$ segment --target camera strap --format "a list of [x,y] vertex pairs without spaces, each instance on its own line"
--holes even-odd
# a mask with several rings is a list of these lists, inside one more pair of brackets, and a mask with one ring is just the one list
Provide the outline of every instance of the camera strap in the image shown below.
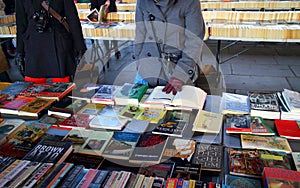
[[68,23],[66,21],[65,17],[63,17],[53,9],[47,5],[47,4],[44,0],[41,4],[43,7],[44,8],[55,18],[63,25],[68,32],[70,32],[70,28]]

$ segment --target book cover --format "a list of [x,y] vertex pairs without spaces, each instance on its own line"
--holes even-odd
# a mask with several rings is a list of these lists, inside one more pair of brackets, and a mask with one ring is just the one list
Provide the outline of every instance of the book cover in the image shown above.
[[140,106],[132,105],[128,104],[130,105],[126,105],[121,111],[119,115],[121,117],[132,119],[137,119],[138,116],[143,112],[144,108]]
[[63,141],[66,141],[74,143],[72,144],[74,151],[74,152],[78,152],[79,148],[83,145],[90,135],[92,134],[93,130],[85,129],[80,129],[72,128],[72,129],[63,139]]
[[77,99],[73,99],[68,97],[65,97],[61,99],[61,100],[54,103],[53,104],[48,110],[48,115],[52,115],[53,114],[62,116],[69,117],[73,114],[76,113],[86,105],[87,103],[86,101]]
[[300,94],[299,92],[287,89],[284,89],[282,92],[282,93],[284,100],[288,107],[289,111],[294,112],[298,112],[299,114],[300,110]]
[[50,99],[36,98],[34,100],[28,103],[19,109],[19,116],[25,116],[29,117],[38,118],[45,112],[46,113],[48,109],[52,104],[55,100]]
[[241,144],[240,134],[230,134],[226,132],[226,126],[227,128],[226,119],[223,124],[223,127],[224,131],[222,133],[223,141],[223,145],[227,147],[240,148],[242,147]]
[[104,160],[105,159],[101,156],[90,155],[77,153],[78,152],[74,152],[69,155],[69,156],[65,161],[69,163],[73,163],[75,165],[82,165],[87,169],[99,169]]
[[155,135],[150,133],[146,133],[142,135],[141,136],[129,160],[129,162],[136,163],[140,163],[155,164],[160,162],[161,158],[167,142],[168,136],[164,135]]
[[94,117],[93,117],[89,124],[89,128],[94,129],[99,129],[116,130],[122,130],[125,125],[127,124],[128,120],[128,119],[123,118],[119,117],[109,116],[98,115]]
[[5,134],[8,138],[12,135],[13,135],[15,131],[16,131],[20,128],[21,128],[23,124],[25,121],[21,119],[4,119],[0,124],[0,134]]
[[223,92],[222,95],[221,103],[220,108],[221,106],[221,112],[224,114],[249,114],[250,112],[250,104],[249,97],[246,95],[244,95],[232,93]]
[[143,111],[137,118],[139,120],[147,120],[151,122],[149,123],[157,123],[164,117],[166,113],[166,109],[162,108],[146,107],[145,107]]
[[0,90],[0,94],[5,94],[9,96],[8,98],[11,99],[15,98],[20,92],[30,85],[34,83],[31,82],[16,81],[12,83],[11,84],[1,91]]
[[195,151],[196,143],[196,141],[188,139],[178,138],[173,137],[169,137],[167,143],[167,144],[163,152],[163,155],[161,161],[164,162],[169,162],[167,161],[176,162],[191,162],[192,157]]
[[106,106],[101,110],[99,111],[98,115],[107,116],[111,116],[118,117],[121,111],[124,107],[124,106],[117,105],[113,106],[112,105],[108,105]]
[[297,171],[300,171],[300,152],[292,152],[292,158]]
[[89,188],[96,188],[100,187],[105,180],[109,173],[109,171],[105,170],[99,170],[96,175],[93,179],[89,186]]
[[173,93],[166,94],[166,93],[162,91],[164,87],[165,86],[159,86],[155,87],[151,94],[149,96],[144,103],[144,104],[149,105],[160,105],[164,106],[165,105],[169,105],[183,109],[203,109],[207,93],[201,89],[193,86],[185,85],[184,85],[181,92],[177,92],[177,94],[175,95],[171,94]]
[[60,100],[72,91],[75,87],[75,83],[68,82],[54,82],[56,83],[52,83],[50,86],[39,93],[38,96],[39,97],[50,99]]
[[225,177],[224,184],[228,186],[239,187],[255,188],[259,188],[263,185],[261,185],[261,181],[258,179],[246,177],[238,176],[227,174],[225,174]]
[[249,149],[245,149],[229,148],[229,170],[230,174],[235,175],[239,175],[251,177],[262,177],[263,173],[263,169],[266,167],[270,167],[287,169],[291,169],[289,159],[287,154],[283,152],[270,151],[264,150]]
[[97,91],[91,98],[92,103],[98,103],[114,105],[115,104],[114,97],[116,92],[119,87],[114,85],[100,85]]
[[254,91],[250,91],[248,95],[249,96],[250,104],[250,115],[253,116],[261,116],[262,118],[271,119],[278,119],[280,118],[280,114],[279,105],[276,93],[272,92],[266,92]]
[[35,99],[34,97],[30,97],[18,96],[17,97],[13,99],[13,100],[6,103],[0,107],[0,112],[3,117],[3,114],[16,115],[17,117],[20,108],[27,104]]
[[11,82],[0,82],[0,91],[2,91],[3,90],[11,84]]
[[113,134],[113,132],[109,131],[93,131],[83,145],[79,148],[78,152],[84,154],[96,155],[100,155],[101,156],[110,139],[112,138]]
[[192,130],[196,132],[216,133],[219,133],[221,129],[223,120],[223,116],[224,115],[215,113],[202,110],[199,110],[196,117],[194,121]]
[[90,120],[91,121],[94,117],[93,115],[85,114],[72,114],[72,115],[64,120],[59,126],[61,126],[73,128],[85,128],[89,127]]
[[250,115],[248,114],[227,114],[225,115],[226,127],[226,133],[251,133],[250,120]]
[[269,137],[257,135],[243,134],[241,134],[241,140],[242,148],[247,149],[260,149],[277,151],[289,153],[292,151],[290,146],[286,138],[282,137],[274,136]]
[[59,142],[60,141],[72,130],[72,128],[57,126],[59,125],[51,125],[48,130],[47,130],[43,136],[43,139],[57,141]]
[[203,109],[207,111],[217,113],[221,113],[221,111],[220,106],[222,97],[218,95],[207,95],[206,98],[205,103]]
[[200,164],[202,169],[204,170],[215,171],[221,171],[223,167],[223,145],[211,144],[197,142],[192,160],[192,164]]
[[266,167],[265,169],[264,167],[263,178],[263,186],[266,187],[272,188],[275,187],[290,187],[295,188],[300,187],[300,172],[292,170],[283,169],[279,168],[272,168]]
[[99,13],[97,9],[96,8],[94,9],[86,16],[87,20],[93,23],[98,23],[98,19]]
[[288,139],[300,140],[300,133],[299,122],[298,122],[295,120],[286,120],[276,119],[275,121],[274,119],[275,126],[279,135],[280,136],[284,137]]
[[119,132],[115,131],[113,136],[111,140],[108,143],[104,150],[102,155],[105,157],[109,158],[118,159],[129,160],[129,158],[131,155],[137,143],[140,136],[140,134],[138,133],[133,133]]
[[59,185],[60,187],[64,187],[65,188],[70,187],[71,184],[72,186],[72,184],[77,178],[84,169],[84,166],[80,165],[76,165],[78,166],[74,166],[74,167],[67,175],[64,179]]
[[146,121],[142,120],[132,119],[128,124],[126,124],[125,128],[121,131],[125,132],[138,133],[141,133],[139,134],[146,132],[149,126],[149,123],[151,122],[144,120]]
[[61,141],[49,140],[42,139],[35,147],[24,156],[23,160],[27,160],[40,162],[59,163],[63,162],[68,156],[72,151],[72,143],[70,142]]
[[55,125],[59,125],[68,117],[62,116],[58,116],[60,115],[51,114],[53,115],[50,115],[42,117],[41,118],[39,121],[43,123]]
[[171,176],[173,172],[175,167],[175,163],[160,163],[158,164],[150,165],[150,166],[147,164],[142,164],[139,169],[138,172],[138,174],[141,174],[145,176],[149,176],[158,177],[166,179]]
[[171,177],[173,178],[187,180],[200,180],[201,174],[201,166],[200,164],[182,163],[176,163],[174,170]]
[[38,84],[34,83],[28,86],[17,95],[21,96],[34,97],[38,96],[39,93],[44,90],[50,86],[50,84],[46,83],[42,84]]
[[251,132],[252,134],[261,135],[275,135],[275,132],[271,129],[269,124],[261,117],[257,116],[251,116],[251,123],[250,121]]
[[9,141],[1,146],[0,149],[0,155],[7,156],[12,156],[21,158],[25,156],[40,140],[42,136],[43,136],[50,126],[50,124],[45,124],[38,121],[26,121],[24,122],[25,126],[24,126],[9,137]]
[[97,115],[102,109],[106,107],[106,105],[102,104],[88,103],[84,105],[83,105],[79,111],[76,113],[81,114]]
[[130,104],[135,105],[139,105],[139,103],[144,94],[148,88],[148,85],[138,84],[125,83],[120,87],[122,88],[118,89],[115,95],[115,101],[117,105],[126,105]]

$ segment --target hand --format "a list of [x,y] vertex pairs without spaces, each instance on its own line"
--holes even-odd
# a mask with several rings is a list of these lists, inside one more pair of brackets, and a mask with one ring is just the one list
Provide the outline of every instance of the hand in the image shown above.
[[182,81],[179,79],[172,77],[168,82],[167,84],[162,91],[167,93],[167,94],[171,92],[171,90],[174,96],[177,92],[177,91],[181,91],[182,89],[183,81]]
[[22,54],[18,54],[15,60],[16,65],[17,65],[19,70],[23,77],[24,75],[25,77],[25,56]]
[[107,0],[105,3],[105,9],[107,12],[109,5],[110,7],[110,0]]

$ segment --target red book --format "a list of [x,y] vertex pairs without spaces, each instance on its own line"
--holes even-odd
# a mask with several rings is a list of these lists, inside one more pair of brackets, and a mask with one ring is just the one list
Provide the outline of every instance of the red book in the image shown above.
[[72,114],[72,115],[63,121],[60,125],[61,126],[75,128],[75,127],[78,128],[87,128],[89,127],[89,123],[94,116],[93,115],[85,114]]
[[75,87],[75,83],[70,83],[72,82],[67,83],[63,82],[57,82],[53,83],[47,88],[40,92],[39,91],[38,97],[50,99],[60,100],[61,99],[71,92]]
[[275,124],[277,131],[280,136],[285,137],[288,139],[300,140],[300,128],[296,120],[285,120],[277,119],[273,122],[275,122]]
[[287,187],[300,187],[300,172],[292,170],[290,170],[279,168],[275,168],[265,167],[263,173],[263,186],[264,188]]

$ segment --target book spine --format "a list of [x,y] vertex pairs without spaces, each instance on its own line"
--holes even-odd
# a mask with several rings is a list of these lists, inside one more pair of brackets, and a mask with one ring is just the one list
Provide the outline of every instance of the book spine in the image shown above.
[[67,163],[66,168],[67,169],[62,170],[61,173],[57,174],[59,175],[57,179],[55,178],[54,180],[56,181],[52,182],[54,183],[50,182],[50,188],[55,188],[61,181],[66,175],[74,166],[74,164],[72,163]]
[[51,168],[53,167],[53,163],[46,163],[42,164],[40,168],[36,170],[29,180],[25,183],[24,188],[30,188],[36,185],[36,184],[50,169]]
[[83,169],[77,177],[70,187],[73,188],[78,188],[81,186],[79,186],[81,181],[85,175],[88,171],[88,169]]
[[75,166],[75,167],[66,178],[65,181],[63,181],[61,186],[59,187],[65,188],[69,188],[70,186],[75,180],[79,175],[83,169],[84,167],[81,165],[77,166]]
[[111,175],[107,181],[108,182],[105,182],[104,188],[111,188],[111,187],[116,179],[118,175],[118,171],[113,171]]
[[132,172],[125,172],[124,171],[123,176],[118,186],[116,187],[119,188],[124,188],[126,185],[130,177],[131,173]]
[[65,163],[59,163],[61,164],[56,164],[54,168],[51,172],[45,179],[41,184],[40,186],[43,187],[47,187],[54,178],[65,165]]
[[96,188],[101,187],[102,183],[103,181],[104,183],[105,178],[108,176],[109,172],[105,170],[99,170],[94,178],[88,187],[91,188]]
[[82,179],[79,184],[80,186],[78,187],[83,188],[87,188],[88,186],[96,175],[98,171],[99,170],[93,169],[89,169],[88,171]]

